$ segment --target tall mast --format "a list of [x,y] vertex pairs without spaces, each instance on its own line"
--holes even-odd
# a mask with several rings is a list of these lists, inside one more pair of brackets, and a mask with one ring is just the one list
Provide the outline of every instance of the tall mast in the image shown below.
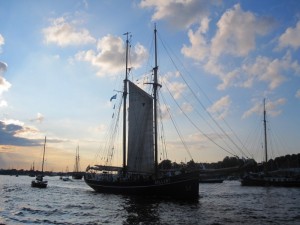
[[264,138],[265,146],[264,144],[265,150],[265,162],[264,171],[266,175],[267,172],[267,164],[268,160],[267,145],[267,135],[266,120],[266,113],[265,102],[265,98],[264,100],[264,121],[263,119],[264,125]]
[[129,32],[127,32],[123,35],[126,35],[126,67],[124,83],[123,101],[124,102],[123,109],[123,173],[125,173],[126,165],[126,129],[126,101],[128,92],[127,91],[128,73],[128,52],[129,42],[128,38]]
[[153,68],[154,74],[154,80],[153,84],[154,94],[154,147],[155,165],[155,172],[156,178],[158,175],[158,150],[157,131],[157,92],[158,86],[162,87],[161,86],[158,82],[157,75],[158,71],[157,56],[157,33],[156,24],[155,27],[154,32],[155,50],[155,67]]
[[45,151],[46,141],[46,137],[45,135],[44,148],[43,155],[42,168],[42,173],[43,175],[44,161]]

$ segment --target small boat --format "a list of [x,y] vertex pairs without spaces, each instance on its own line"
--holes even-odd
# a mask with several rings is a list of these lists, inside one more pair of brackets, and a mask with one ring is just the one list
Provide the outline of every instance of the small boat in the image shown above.
[[44,171],[44,167],[45,153],[46,141],[46,137],[45,135],[44,147],[43,156],[42,165],[42,169],[41,174],[37,175],[35,180],[32,180],[31,185],[31,187],[42,188],[46,188],[48,184],[48,181],[43,180],[44,174],[43,176]]
[[60,178],[64,181],[71,181],[71,179],[69,177],[69,171],[67,166],[65,175]]
[[267,138],[266,117],[266,113],[265,100],[264,98],[263,107],[263,112],[264,120],[263,118],[264,128],[264,146],[265,154],[264,171],[259,173],[247,173],[241,177],[241,185],[246,186],[269,186],[290,187],[300,187],[300,177],[299,175],[289,176],[283,176],[278,173],[276,175],[274,172],[268,171],[267,162],[268,164],[268,159]]
[[61,178],[63,179],[61,180],[66,181],[70,181],[71,179],[67,176]]
[[76,149],[76,153],[75,160],[74,170],[72,174],[72,179],[76,179],[78,180],[82,179],[83,175],[83,174],[84,173],[80,172],[80,164],[79,149],[79,145]]
[[[155,66],[153,69],[153,82],[148,84],[153,85],[153,94],[149,94],[128,79],[129,68],[127,67],[128,59],[128,51],[129,41],[127,32],[126,51],[126,73],[124,81],[123,104],[123,166],[119,167],[107,165],[102,165],[88,166],[84,177],[85,183],[97,192],[119,194],[130,194],[146,196],[151,195],[175,199],[194,200],[198,200],[199,194],[199,171],[178,171],[175,173],[165,173],[159,170],[158,163],[157,110],[158,106],[157,100],[158,90],[161,86],[158,82],[157,47],[156,38],[157,32],[156,27],[154,31],[155,61]],[[125,123],[127,116],[126,100],[128,93],[129,95],[128,123]],[[127,132],[127,125],[128,124],[128,135]]]

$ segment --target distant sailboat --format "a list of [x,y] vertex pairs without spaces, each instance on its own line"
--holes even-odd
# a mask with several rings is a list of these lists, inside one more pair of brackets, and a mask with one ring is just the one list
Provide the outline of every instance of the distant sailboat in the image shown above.
[[76,154],[75,159],[74,170],[72,174],[72,178],[75,179],[82,179],[83,175],[82,171],[81,173],[80,170],[80,164],[79,149],[79,145],[76,149]]
[[41,174],[39,174],[35,177],[37,178],[31,182],[31,186],[33,187],[40,188],[46,188],[48,183],[48,181],[43,180],[44,174],[44,165],[45,155],[46,141],[46,137],[45,135],[44,148],[43,152],[42,169]]
[[[153,85],[153,97],[132,82],[128,80],[128,70],[127,66],[128,58],[128,33],[126,33],[127,37],[126,46],[126,74],[124,82],[123,103],[123,167],[106,166],[96,165],[92,167],[88,167],[84,179],[87,184],[97,192],[102,192],[122,194],[153,195],[167,197],[186,199],[198,199],[199,193],[199,171],[176,171],[176,173],[164,173],[158,169],[158,152],[157,129],[157,89],[162,86],[158,83],[157,72],[158,72],[157,59],[156,35],[157,31],[155,27],[154,33],[155,39],[155,61]],[[128,135],[127,134],[126,116],[127,110],[126,105],[127,91],[128,85],[129,88]]]
[[263,104],[264,105],[263,116],[264,116],[263,120],[264,126],[264,146],[265,154],[264,171],[261,173],[248,173],[241,178],[241,184],[244,186],[272,186],[291,187],[300,187],[300,177],[296,177],[296,176],[289,177],[278,175],[273,175],[268,169],[267,162],[268,164],[268,159],[267,138],[266,119],[266,115],[265,98]]
[[30,169],[29,174],[30,177],[35,177],[35,172],[34,161]]

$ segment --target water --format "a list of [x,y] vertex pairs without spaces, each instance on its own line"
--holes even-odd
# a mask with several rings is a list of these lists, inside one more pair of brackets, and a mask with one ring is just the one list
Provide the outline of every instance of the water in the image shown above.
[[196,224],[245,224],[300,224],[300,188],[286,188],[242,187],[238,181],[226,181],[221,184],[200,184],[200,199],[196,202],[189,202],[175,201],[117,195],[96,193],[85,184],[83,180],[76,180],[68,182],[61,181],[58,177],[46,177],[49,183],[47,189],[41,189],[31,188],[30,183],[33,178],[24,176],[0,176],[0,224],[82,224]]

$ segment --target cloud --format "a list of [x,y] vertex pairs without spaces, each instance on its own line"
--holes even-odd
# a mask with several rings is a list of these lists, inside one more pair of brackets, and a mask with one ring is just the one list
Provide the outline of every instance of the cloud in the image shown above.
[[244,83],[244,86],[252,86],[252,84],[255,80],[267,82],[270,90],[273,90],[282,84],[286,79],[285,74],[289,71],[293,71],[298,74],[300,70],[300,66],[296,61],[292,61],[290,53],[288,53],[280,59],[271,59],[267,57],[263,56],[258,56],[253,64],[247,64],[243,65],[242,69],[243,73],[247,74],[247,77]]
[[179,99],[186,88],[186,85],[182,83],[178,82],[172,82],[168,84],[168,88],[172,94],[175,99]]
[[230,104],[231,106],[231,101],[229,96],[227,95],[221,98],[217,101],[211,106],[207,109],[208,111],[209,112],[213,114],[217,119],[223,119],[228,115]]
[[7,68],[8,67],[6,63],[0,61],[0,108],[6,106],[7,106],[7,102],[3,100],[1,100],[1,96],[3,92],[8,91],[11,86],[11,85],[3,76],[4,72],[6,72]]
[[296,60],[292,61],[291,55],[288,51],[281,59],[277,58],[273,59],[265,56],[257,56],[253,62],[248,62],[241,65],[241,67],[236,68],[231,71],[226,72],[224,66],[218,62],[216,58],[211,57],[204,66],[204,69],[208,72],[217,76],[223,82],[218,85],[218,90],[224,90],[229,87],[233,86],[234,87],[250,88],[257,82],[262,82],[267,83],[269,89],[273,90],[277,88],[284,82],[287,80],[287,76],[291,73],[295,74],[295,75],[300,73],[300,66]]
[[[282,111],[277,109],[278,107],[283,105],[286,103],[286,99],[284,98],[280,98],[275,101],[268,101],[266,104],[266,108],[267,114],[272,116],[274,117],[280,115]],[[243,119],[248,117],[254,114],[262,115],[263,111],[263,104],[260,102],[258,101],[254,103],[253,107],[248,110],[245,112],[244,113],[242,117]]]
[[209,47],[207,42],[204,36],[208,29],[210,21],[208,17],[204,17],[197,31],[195,33],[191,28],[188,32],[188,35],[191,45],[189,46],[184,45],[182,49],[181,50],[182,54],[186,56],[187,57],[192,58],[196,60],[201,61],[207,56],[209,51]]
[[154,8],[154,13],[151,20],[165,20],[172,26],[178,28],[189,28],[192,24],[197,23],[203,18],[209,16],[209,9],[210,5],[214,4],[218,4],[218,1],[194,0],[188,0],[190,1],[182,0],[175,1],[171,0],[166,0],[162,1],[154,0],[142,0],[140,4],[140,8]]
[[192,104],[188,103],[189,102],[184,102],[181,106],[181,108],[184,112],[189,113],[187,112],[192,112],[193,111],[193,107]]
[[233,6],[233,8],[228,10],[224,13],[220,19],[217,24],[218,28],[217,32],[215,36],[212,40],[211,47],[211,54],[217,57],[220,55],[225,53],[240,57],[246,56],[248,53],[256,48],[256,44],[255,41],[256,35],[263,35],[267,34],[269,30],[273,27],[274,23],[271,19],[267,18],[257,17],[252,13],[243,11],[239,3]]
[[[76,54],[75,58],[79,61],[85,61],[90,63],[90,64],[98,69],[97,75],[100,76],[114,75],[124,70],[125,64],[125,51],[126,51],[125,47],[124,42],[120,37],[116,37],[111,35],[108,35],[99,40],[98,40],[96,52],[95,50],[82,51]],[[148,56],[147,50],[141,44],[137,43],[131,51],[130,60],[131,66],[136,68],[140,67],[145,60]]]
[[6,107],[7,106],[7,102],[5,100],[1,100],[0,103],[0,109],[2,107]]
[[1,139],[0,141],[0,145],[4,145],[25,146],[39,146],[40,144],[40,140],[34,139],[29,139],[21,136],[25,136],[29,133],[33,134],[37,133],[37,130],[31,127],[25,126],[23,125],[25,124],[20,121],[14,120],[6,120],[4,121],[0,121],[0,135]]
[[[248,11],[243,11],[239,3],[237,4],[223,14],[217,23],[217,31],[213,38],[210,41],[206,35],[207,31],[208,33],[210,19],[207,17],[203,17],[199,26],[195,32],[191,28],[188,33],[190,45],[184,45],[181,50],[184,55],[199,62],[203,61],[205,71],[218,77],[222,81],[217,88],[219,90],[224,90],[230,86],[241,87],[250,87],[254,81],[254,76],[244,76],[249,73],[240,67],[233,69],[228,64],[220,63],[220,57],[224,56],[227,54],[236,57],[244,58],[246,56],[252,51],[256,49],[256,37],[265,35],[274,27],[274,20],[264,17],[259,17]],[[285,79],[280,73],[275,73],[276,62],[268,68],[270,69],[260,81],[270,82],[270,88],[274,89],[282,83]],[[243,27],[239,25],[243,23]],[[232,59],[234,63],[236,59]]]
[[159,108],[160,112],[159,112],[162,119],[165,120],[170,119],[170,108],[172,108],[168,105],[164,104],[159,106],[161,107]]
[[0,35],[0,46],[4,44],[5,42],[5,40],[1,34]]
[[295,28],[290,28],[292,27],[287,28],[285,32],[280,36],[279,41],[279,48],[290,47],[291,47],[296,50],[297,49],[300,47],[300,21],[298,21]]
[[60,17],[52,20],[52,24],[48,27],[43,29],[44,39],[47,44],[52,43],[56,44],[62,47],[68,46],[71,45],[80,45],[92,43],[94,43],[97,41],[90,34],[88,30],[84,29],[79,30],[74,26],[77,24],[67,22],[64,17]]
[[37,113],[37,114],[36,118],[30,120],[30,121],[35,122],[42,123],[44,119],[44,117],[41,113]]
[[170,80],[172,79],[180,76],[179,72],[169,72],[167,73],[161,77],[161,82],[168,87],[168,91],[170,91],[173,98],[178,99],[182,96],[183,92],[185,91],[187,87],[186,84],[182,83],[183,82],[174,81]]

